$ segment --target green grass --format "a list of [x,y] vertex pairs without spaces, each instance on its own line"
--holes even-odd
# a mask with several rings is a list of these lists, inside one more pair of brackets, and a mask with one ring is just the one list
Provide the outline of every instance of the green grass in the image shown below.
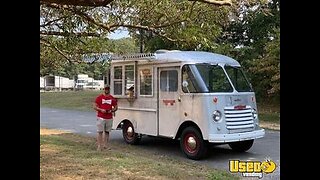
[[[154,154],[145,150],[128,145],[114,142],[110,142],[111,150],[99,152],[95,150],[95,138],[69,133],[52,134],[48,133],[42,135],[40,130],[40,179],[155,179],[207,179],[211,180],[216,179],[239,179],[239,177],[227,171],[214,169],[198,163],[185,160],[174,159],[164,155]],[[42,132],[50,130],[42,129]]]
[[276,123],[280,123],[280,103],[272,102],[264,102],[262,103],[258,103],[257,107],[258,107],[259,120],[262,121]]
[[41,92],[40,95],[40,105],[44,107],[58,108],[61,109],[71,109],[85,111],[92,111],[92,104],[98,94],[102,93],[102,91],[71,91],[67,92]]
[[279,123],[280,121],[280,113],[260,113],[259,115],[259,119],[262,121],[270,122],[275,123]]

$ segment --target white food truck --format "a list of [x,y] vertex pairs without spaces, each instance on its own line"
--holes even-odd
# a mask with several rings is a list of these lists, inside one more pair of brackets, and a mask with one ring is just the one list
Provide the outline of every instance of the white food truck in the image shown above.
[[139,54],[114,57],[111,62],[110,73],[110,82],[111,92],[118,100],[118,110],[114,116],[113,130],[122,129],[123,137],[128,144],[138,144],[143,135],[168,138],[179,140],[181,149],[188,158],[197,160],[203,158],[207,153],[209,143],[216,144],[227,144],[234,150],[240,152],[249,150],[252,146],[255,139],[264,137],[266,131],[259,127],[259,122],[255,94],[243,71],[239,62],[229,57],[214,53],[197,51],[159,50],[154,53],[146,54]]

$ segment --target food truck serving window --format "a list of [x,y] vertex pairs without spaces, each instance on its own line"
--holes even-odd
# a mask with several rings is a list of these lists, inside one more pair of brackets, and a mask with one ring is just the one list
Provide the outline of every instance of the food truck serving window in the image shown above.
[[121,96],[125,96],[125,91],[126,93],[127,89],[133,86],[134,86],[135,78],[134,69],[134,65],[122,65],[120,66],[114,66],[113,78],[114,88],[114,95]]
[[143,68],[139,70],[140,86],[140,95],[144,96],[144,95],[148,96],[152,96],[153,95],[152,86],[152,68]]

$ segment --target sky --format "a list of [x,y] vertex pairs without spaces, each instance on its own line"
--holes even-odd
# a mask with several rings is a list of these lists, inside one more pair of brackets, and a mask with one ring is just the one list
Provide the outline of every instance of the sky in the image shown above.
[[129,37],[128,31],[126,30],[117,30],[113,33],[110,33],[108,37],[111,39],[118,39],[122,38]]

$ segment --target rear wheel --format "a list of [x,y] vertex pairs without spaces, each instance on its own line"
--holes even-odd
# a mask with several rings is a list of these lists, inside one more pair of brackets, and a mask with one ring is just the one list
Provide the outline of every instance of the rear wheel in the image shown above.
[[141,138],[137,133],[136,134],[134,128],[131,122],[125,122],[125,123],[122,130],[123,134],[123,137],[126,142],[126,143],[131,144],[138,144],[140,142]]
[[237,152],[244,152],[248,150],[252,147],[254,140],[247,140],[245,141],[233,142],[229,143],[229,145],[232,149],[233,150]]
[[194,127],[188,127],[184,129],[181,135],[180,142],[180,147],[183,152],[187,157],[191,159],[196,160],[200,159],[207,155],[207,151],[208,147],[207,146],[207,142],[203,140],[201,133]]

